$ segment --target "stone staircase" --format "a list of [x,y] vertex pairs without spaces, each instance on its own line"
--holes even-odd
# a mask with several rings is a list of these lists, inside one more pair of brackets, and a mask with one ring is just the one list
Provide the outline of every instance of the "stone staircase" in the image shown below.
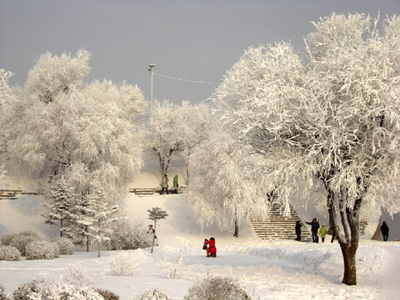
[[270,217],[267,221],[263,221],[255,219],[251,219],[251,223],[255,231],[259,238],[263,240],[295,240],[296,238],[295,229],[296,221],[300,220],[302,224],[301,231],[301,242],[312,242],[312,238],[304,223],[300,219],[294,209],[291,206],[291,212],[289,217],[285,217],[280,214],[279,209],[277,205],[272,205],[270,213]]

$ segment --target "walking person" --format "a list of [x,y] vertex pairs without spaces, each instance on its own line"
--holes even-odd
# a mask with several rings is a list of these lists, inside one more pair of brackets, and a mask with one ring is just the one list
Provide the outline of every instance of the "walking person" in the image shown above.
[[165,173],[162,183],[162,189],[160,193],[161,196],[163,193],[165,189],[166,193],[167,195],[168,193],[168,182],[169,180],[167,175]]
[[331,232],[332,238],[331,239],[331,243],[333,243],[335,238],[335,233],[333,225],[329,227],[328,232]]
[[204,244],[207,244],[208,246],[206,250],[207,257],[216,257],[217,250],[215,246],[215,240],[212,236],[210,239],[211,240],[205,239]]
[[322,226],[319,230],[319,236],[321,236],[322,242],[323,243],[324,243],[327,232],[328,231],[326,227],[325,228],[325,224],[322,224]]
[[173,182],[173,188],[174,186],[173,193],[174,194],[178,194],[178,175],[175,175]]
[[389,228],[385,221],[384,220],[383,224],[380,229],[382,234],[383,240],[383,241],[387,241],[388,240],[389,232]]
[[306,222],[306,224],[313,226],[311,227],[312,239],[314,243],[318,243],[318,235],[319,223],[318,223],[316,218],[315,218],[311,221],[313,222]]
[[296,240],[297,241],[301,241],[301,225],[302,227],[301,221],[296,221],[295,229],[296,237],[297,235]]

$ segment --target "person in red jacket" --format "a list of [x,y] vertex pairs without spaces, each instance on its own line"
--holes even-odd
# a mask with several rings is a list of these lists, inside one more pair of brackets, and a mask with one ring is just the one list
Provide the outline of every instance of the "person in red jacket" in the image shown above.
[[217,250],[215,246],[215,240],[212,236],[210,239],[210,240],[205,239],[204,243],[207,244],[208,244],[208,246],[206,250],[207,252],[207,257],[216,257]]

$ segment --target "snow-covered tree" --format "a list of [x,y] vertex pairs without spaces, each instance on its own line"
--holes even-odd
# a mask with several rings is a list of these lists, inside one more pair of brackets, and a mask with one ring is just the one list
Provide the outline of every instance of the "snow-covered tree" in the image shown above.
[[36,65],[29,74],[24,95],[19,96],[18,101],[13,102],[8,119],[13,119],[12,136],[9,142],[11,152],[29,166],[35,178],[41,178],[44,190],[62,175],[68,183],[75,188],[78,195],[85,195],[89,189],[90,182],[95,181],[103,186],[108,200],[113,203],[117,202],[125,191],[126,185],[142,166],[142,145],[143,135],[140,118],[145,112],[146,104],[140,88],[123,83],[118,86],[109,81],[95,81],[86,85],[82,81],[88,71],[89,53],[81,49],[75,58],[64,54],[60,57],[53,56],[48,53],[40,57]]
[[182,105],[177,105],[165,100],[161,102],[156,101],[152,109],[149,124],[149,143],[153,153],[156,155],[160,165],[161,180],[168,171],[172,160],[177,154],[181,154],[185,160],[187,169],[186,180],[186,184],[188,184],[189,178],[189,161],[192,149],[203,140],[209,136],[210,128],[210,108],[205,104],[192,105],[187,101],[182,101]]
[[64,231],[69,237],[74,229],[75,223],[75,213],[76,209],[75,206],[77,203],[77,196],[74,192],[74,188],[69,186],[63,177],[57,181],[55,186],[52,187],[50,196],[48,197],[49,203],[44,203],[44,205],[47,209],[47,212],[41,215],[46,219],[45,223],[58,225],[60,228],[60,237],[63,236]]
[[187,101],[182,101],[182,105],[178,108],[177,123],[177,127],[175,131],[181,138],[181,154],[185,160],[186,168],[186,185],[189,185],[189,168],[191,156],[193,149],[203,141],[209,138],[211,131],[211,116],[210,107],[204,103],[194,105]]
[[79,213],[76,222],[79,227],[78,235],[86,237],[87,252],[89,249],[89,243],[97,243],[98,249],[98,257],[100,257],[100,250],[102,243],[110,241],[110,234],[112,234],[112,223],[118,220],[118,218],[114,216],[119,210],[117,205],[110,205],[107,201],[103,188],[92,182],[90,191],[80,202],[77,206]]
[[317,180],[325,186],[326,197],[316,197],[328,205],[331,220],[343,254],[344,264],[343,284],[356,285],[356,262],[355,257],[359,240],[359,220],[360,210],[365,204],[378,203],[392,213],[400,211],[400,204],[397,198],[400,186],[398,173],[400,161],[400,116],[399,112],[400,86],[399,78],[400,64],[400,18],[396,16],[386,20],[382,36],[375,30],[377,22],[362,14],[344,16],[333,14],[314,24],[317,30],[306,38],[308,65],[303,64],[289,44],[281,43],[274,46],[249,49],[227,74],[224,81],[214,94],[214,103],[231,135],[243,144],[248,145],[263,158],[262,186],[277,193],[276,201],[286,208],[292,201],[299,202],[307,199]]
[[269,204],[267,196],[258,187],[255,161],[253,157],[248,157],[245,148],[241,146],[224,131],[213,132],[212,137],[206,141],[195,147],[192,154],[191,163],[193,170],[193,175],[190,189],[187,195],[192,209],[197,217],[200,224],[205,226],[215,223],[222,229],[235,228],[234,236],[238,237],[239,233],[239,226],[243,221],[252,218],[266,219],[268,215]]
[[181,136],[176,132],[178,113],[177,115],[178,106],[166,100],[162,102],[155,101],[151,111],[151,115],[149,121],[149,146],[152,150],[151,154],[156,155],[160,165],[160,178],[161,182],[164,177],[167,173],[171,163],[173,156],[182,150],[182,146]]

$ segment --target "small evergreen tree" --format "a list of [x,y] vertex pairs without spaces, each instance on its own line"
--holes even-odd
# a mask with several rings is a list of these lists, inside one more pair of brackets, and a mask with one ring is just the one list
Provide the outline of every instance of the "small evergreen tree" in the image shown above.
[[73,229],[74,217],[74,208],[77,203],[77,195],[73,193],[74,188],[69,186],[69,185],[62,176],[62,178],[56,182],[56,186],[51,187],[51,195],[47,198],[52,201],[49,203],[44,203],[44,206],[48,209],[48,213],[43,213],[42,216],[46,219],[45,223],[52,224],[59,224],[60,228],[60,237],[63,236],[63,232],[70,236]]
[[98,249],[98,257],[100,257],[100,248],[102,243],[109,241],[109,237],[112,232],[111,224],[119,219],[110,217],[119,211],[117,204],[112,206],[108,204],[104,191],[97,183],[91,183],[91,191],[84,197],[82,199],[81,203],[76,207],[80,212],[80,216],[76,223],[79,225],[79,234],[86,238],[87,251],[89,251],[89,244],[97,241]]
[[[154,221],[154,231],[156,228],[156,224],[157,220],[165,219],[168,215],[165,210],[164,212],[161,208],[156,207],[146,211],[150,212],[149,213],[149,219]],[[155,234],[153,234],[153,239],[151,253],[153,253],[154,242],[155,238]]]

